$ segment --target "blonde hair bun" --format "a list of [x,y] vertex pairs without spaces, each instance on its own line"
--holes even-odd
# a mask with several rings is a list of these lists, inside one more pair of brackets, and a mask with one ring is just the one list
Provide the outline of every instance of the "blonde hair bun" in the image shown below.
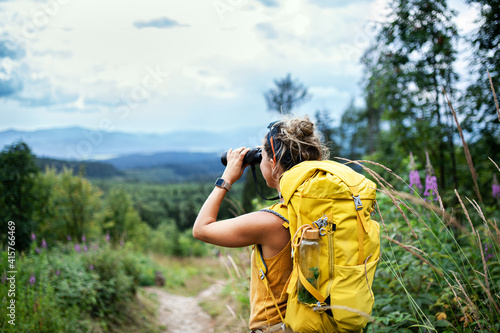
[[297,118],[291,118],[284,121],[282,126],[283,130],[289,133],[293,137],[300,139],[305,139],[315,134],[315,125],[309,119],[307,115],[303,119]]
[[274,152],[266,139],[263,146],[269,156],[275,155],[284,171],[303,161],[314,160],[322,160],[330,158],[328,148],[323,144],[322,136],[317,130],[315,125],[306,114],[303,118],[295,116],[286,116],[283,120],[278,122],[279,130],[273,135],[273,139],[277,141],[274,144],[277,151]]

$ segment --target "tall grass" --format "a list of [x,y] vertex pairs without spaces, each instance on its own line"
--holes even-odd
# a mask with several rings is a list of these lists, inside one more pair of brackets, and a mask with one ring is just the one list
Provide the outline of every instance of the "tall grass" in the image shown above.
[[487,219],[480,207],[474,200],[468,199],[469,205],[461,203],[464,215],[469,225],[461,225],[456,218],[450,218],[446,210],[417,197],[413,199],[393,189],[389,195],[383,194],[378,197],[379,215],[382,225],[382,259],[376,275],[373,287],[376,301],[373,314],[376,323],[371,325],[374,332],[396,332],[400,331],[429,332],[496,332],[500,330],[500,298],[500,265],[498,259],[500,235],[494,219]]
[[[372,218],[381,222],[381,259],[373,284],[375,303],[371,320],[364,332],[500,332],[500,230],[497,222],[500,218],[498,202],[486,207],[482,199],[489,194],[480,193],[473,161],[456,115],[453,115],[461,137],[466,161],[471,173],[476,199],[467,197],[465,189],[455,189],[452,193],[459,202],[459,207],[448,207],[437,191],[428,199],[411,190],[407,182],[408,178],[400,176],[387,167],[373,161],[351,161],[340,158],[341,161],[359,165],[369,177],[376,181],[379,187],[375,213]],[[241,297],[248,287],[242,288],[237,284],[248,279],[249,273],[241,277],[236,272],[245,270],[233,267],[229,262],[225,264],[229,269],[235,297]],[[500,172],[498,164],[490,158],[492,170]],[[240,298],[241,308],[246,310],[247,300]],[[495,96],[496,108],[500,119],[500,112]],[[388,173],[389,177],[381,176]],[[449,107],[454,111],[450,102]]]
[[[477,176],[471,156],[453,107],[448,99],[463,145],[464,153],[473,179],[475,194],[479,201],[464,196],[458,188],[454,193],[460,205],[458,211],[445,207],[438,192],[435,198],[422,199],[417,193],[411,194],[397,191],[393,183],[409,190],[409,186],[403,179],[387,168],[371,162],[393,176],[391,180],[384,179],[375,171],[358,162],[352,162],[358,164],[377,181],[381,189],[378,199],[379,217],[382,223],[382,257],[373,286],[376,299],[373,315],[376,321],[367,328],[376,332],[500,332],[500,232],[496,221],[500,218],[498,207],[485,207],[477,183]],[[493,167],[496,163],[490,158]],[[485,208],[490,213],[485,215]]]

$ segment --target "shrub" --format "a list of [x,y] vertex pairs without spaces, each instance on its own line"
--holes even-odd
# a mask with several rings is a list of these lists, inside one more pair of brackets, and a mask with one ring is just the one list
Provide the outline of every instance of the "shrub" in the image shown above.
[[[154,283],[154,273],[156,269],[152,261],[142,254],[137,254],[127,247],[114,248],[107,244],[103,246],[68,243],[48,248],[38,247],[35,240],[29,252],[16,257],[16,326],[8,324],[7,309],[3,302],[0,311],[0,330],[7,332],[82,332],[110,330],[130,322],[126,309],[132,306],[138,285]],[[1,295],[7,295],[8,289],[6,270],[1,270],[0,275],[1,280],[0,289]],[[2,267],[7,267],[7,252],[0,252]],[[4,297],[2,302],[11,300]]]

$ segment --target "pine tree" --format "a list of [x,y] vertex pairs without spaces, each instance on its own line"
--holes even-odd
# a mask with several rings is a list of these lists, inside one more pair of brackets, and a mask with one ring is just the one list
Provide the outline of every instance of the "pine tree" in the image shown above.
[[481,153],[480,159],[494,158],[496,161],[500,147],[500,120],[496,110],[494,98],[488,74],[490,74],[495,91],[498,97],[500,85],[500,0],[467,0],[467,3],[479,5],[479,16],[477,20],[479,27],[468,39],[473,49],[473,57],[470,62],[470,74],[473,82],[467,87],[466,93],[462,101],[464,109],[473,110],[467,116],[463,123],[463,128],[473,135],[471,139],[478,146],[477,151]]
[[451,19],[456,15],[447,5],[446,1],[396,0],[390,3],[391,11],[386,22],[382,23],[374,45],[366,52],[362,60],[367,70],[367,76],[364,81],[364,87],[374,118],[380,111],[391,129],[384,134],[390,136],[392,140],[382,140],[393,145],[395,150],[421,152],[429,150],[431,157],[439,165],[440,187],[445,188],[447,181],[447,175],[451,175],[451,181],[457,184],[453,139],[454,131],[451,114],[445,103],[442,89],[445,88],[449,96],[455,96],[455,87],[458,77],[452,66],[456,58],[455,43],[458,37],[457,30]]
[[304,85],[297,80],[292,80],[291,75],[287,74],[286,78],[280,79],[275,79],[274,81],[275,87],[267,91],[264,95],[268,109],[268,110],[277,112],[283,114],[288,114],[295,108],[307,101],[310,97],[308,90]]

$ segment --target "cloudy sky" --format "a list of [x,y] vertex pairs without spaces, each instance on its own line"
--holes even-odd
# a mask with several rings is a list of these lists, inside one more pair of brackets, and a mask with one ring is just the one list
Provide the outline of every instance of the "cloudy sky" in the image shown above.
[[[0,131],[8,129],[30,130],[74,126],[115,131],[164,133],[179,130],[223,130],[262,126],[277,117],[267,110],[262,93],[273,86],[273,80],[289,73],[308,87],[314,97],[297,112],[313,114],[317,109],[328,109],[336,121],[353,97],[361,104],[358,84],[361,76],[360,56],[369,43],[373,33],[370,22],[383,19],[386,0],[168,0],[9,0],[0,0]],[[457,22],[462,30],[471,30],[476,13],[458,0],[450,4],[459,11]]]

